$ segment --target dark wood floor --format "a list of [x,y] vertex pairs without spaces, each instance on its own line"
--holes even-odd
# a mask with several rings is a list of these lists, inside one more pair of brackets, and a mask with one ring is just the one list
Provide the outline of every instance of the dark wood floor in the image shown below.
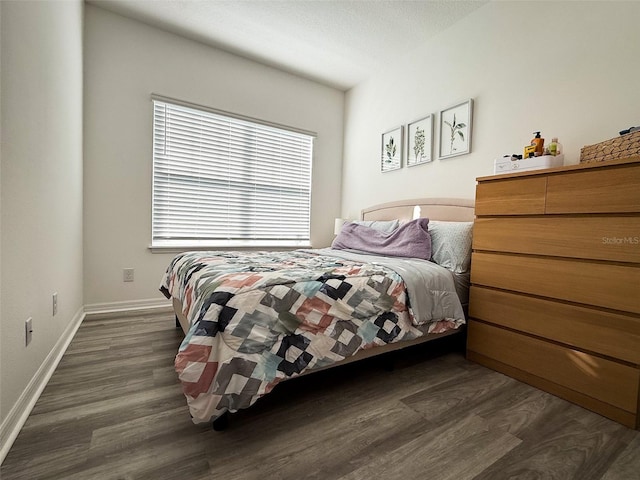
[[466,360],[460,351],[440,353],[453,347],[445,343],[429,355],[420,347],[392,356],[394,370],[388,369],[390,359],[374,359],[283,383],[250,409],[232,416],[230,428],[222,433],[192,424],[171,363],[181,339],[170,314],[84,321],[1,468],[1,480],[20,479],[124,479],[224,479],[404,479],[575,479],[640,480],[640,434],[590,412]]

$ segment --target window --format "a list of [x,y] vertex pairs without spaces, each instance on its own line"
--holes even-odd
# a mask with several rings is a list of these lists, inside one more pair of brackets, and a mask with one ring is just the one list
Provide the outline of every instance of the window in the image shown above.
[[153,98],[153,156],[152,247],[245,246],[308,246],[310,239],[311,166],[314,135],[210,110],[175,103]]

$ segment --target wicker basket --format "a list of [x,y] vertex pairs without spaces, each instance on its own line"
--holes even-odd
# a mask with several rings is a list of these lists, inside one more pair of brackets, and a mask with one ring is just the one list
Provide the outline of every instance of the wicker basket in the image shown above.
[[640,130],[632,133],[626,134],[597,144],[585,146],[581,150],[580,163],[591,163],[630,157],[640,155]]

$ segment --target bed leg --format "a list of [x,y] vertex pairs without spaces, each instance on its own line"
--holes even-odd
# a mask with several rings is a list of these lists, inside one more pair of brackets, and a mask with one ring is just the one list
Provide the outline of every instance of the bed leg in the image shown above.
[[177,316],[176,314],[175,317],[175,327],[177,328],[181,328],[181,325]]
[[229,412],[227,411],[217,418],[212,422],[212,427],[214,431],[223,431],[228,427],[229,421]]

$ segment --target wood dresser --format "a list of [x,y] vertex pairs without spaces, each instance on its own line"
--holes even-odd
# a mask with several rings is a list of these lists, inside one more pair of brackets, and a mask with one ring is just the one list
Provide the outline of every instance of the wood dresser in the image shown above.
[[478,178],[471,273],[470,312],[467,353],[469,359],[587,408],[632,428],[639,428],[640,354],[640,157],[629,159]]

